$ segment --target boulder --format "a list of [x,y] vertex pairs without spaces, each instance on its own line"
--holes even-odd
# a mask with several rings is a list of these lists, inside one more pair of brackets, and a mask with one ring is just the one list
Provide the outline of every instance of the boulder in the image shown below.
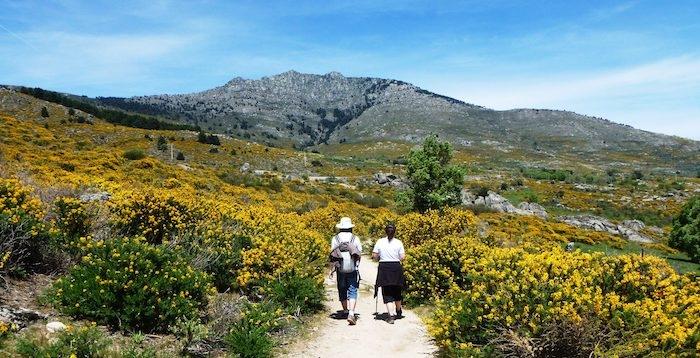
[[616,225],[604,218],[592,215],[577,215],[575,216],[564,216],[557,218],[561,221],[570,225],[581,228],[586,229],[603,232],[607,232],[611,234],[616,235],[620,234]]
[[66,330],[66,325],[61,322],[57,321],[53,321],[46,324],[46,328],[49,333],[53,333],[60,332]]
[[248,172],[250,169],[250,164],[247,162],[246,162],[240,167],[240,171],[243,172]]
[[519,204],[518,209],[520,211],[525,215],[534,215],[543,219],[545,219],[548,217],[548,213],[546,212],[545,208],[538,204],[534,203],[523,202]]
[[407,185],[399,177],[391,173],[386,173],[380,172],[374,174],[373,177],[374,180],[377,184],[390,186],[399,188],[403,188]]
[[638,220],[627,220],[619,224],[615,224],[604,218],[592,215],[580,215],[576,216],[564,216],[557,218],[561,221],[573,226],[585,229],[609,233],[613,235],[619,235],[630,241],[645,243],[653,243],[654,239],[645,236],[638,231],[642,230],[645,226],[644,223]]
[[642,221],[638,220],[625,220],[619,225],[621,226],[636,231],[640,231],[644,229],[645,225]]
[[517,207],[510,203],[507,199],[492,191],[488,192],[487,196],[477,196],[464,188],[461,193],[462,204],[468,207],[473,207],[482,206],[497,212],[510,213],[521,215],[534,215],[544,219],[548,217],[546,210],[541,205],[534,203],[523,202]]
[[17,325],[20,329],[26,327],[34,322],[39,320],[43,320],[47,318],[47,316],[39,312],[23,308],[15,308],[4,306],[0,306],[0,321],[6,322],[8,323]]
[[84,193],[79,196],[79,199],[84,202],[102,201],[106,201],[110,200],[111,196],[111,194],[107,192],[101,191],[103,192],[89,193]]

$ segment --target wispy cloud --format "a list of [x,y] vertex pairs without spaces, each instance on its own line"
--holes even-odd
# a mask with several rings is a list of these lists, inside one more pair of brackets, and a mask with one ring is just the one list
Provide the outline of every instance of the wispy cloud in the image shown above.
[[485,82],[475,82],[460,86],[452,86],[450,92],[457,96],[501,109],[519,107],[543,106],[566,103],[568,101],[603,97],[608,98],[681,92],[700,87],[700,56],[681,56],[614,70],[571,73],[554,73],[544,76],[514,77],[503,79],[490,79]]
[[163,61],[166,57],[183,49],[195,41],[195,37],[184,35],[89,35],[61,32],[50,33],[27,33],[23,36],[40,48],[39,52],[17,60],[17,69],[26,76],[48,82],[69,78],[77,84],[84,83],[103,83],[133,80],[133,76],[142,76],[148,71],[148,67],[156,62]]

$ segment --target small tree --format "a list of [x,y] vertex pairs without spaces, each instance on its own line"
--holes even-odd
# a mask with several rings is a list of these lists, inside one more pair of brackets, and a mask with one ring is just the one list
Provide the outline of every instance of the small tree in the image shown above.
[[75,110],[73,108],[69,108],[68,113],[69,116],[71,116],[75,115]]
[[42,107],[41,112],[41,116],[45,118],[48,118],[49,117],[49,113],[46,107],[44,107],[46,106]]
[[669,246],[678,249],[687,253],[694,262],[700,263],[700,196],[692,199],[685,204],[680,214],[674,219],[671,233],[669,241]]
[[177,160],[184,161],[185,159],[185,157],[183,153],[182,152],[178,152],[176,158]]
[[408,184],[410,189],[400,193],[397,199],[398,202],[408,206],[412,209],[422,212],[447,206],[455,206],[461,204],[461,192],[465,173],[462,167],[449,164],[452,158],[452,148],[448,142],[440,142],[434,134],[425,139],[421,148],[411,152],[408,159],[407,168]]
[[163,136],[159,136],[157,140],[156,148],[161,151],[166,151],[168,146],[168,142],[167,139]]
[[198,134],[198,142],[207,144],[207,135],[202,131],[201,130]]

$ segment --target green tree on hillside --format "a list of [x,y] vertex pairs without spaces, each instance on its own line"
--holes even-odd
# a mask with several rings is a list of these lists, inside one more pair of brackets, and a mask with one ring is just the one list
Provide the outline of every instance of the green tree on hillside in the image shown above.
[[412,151],[409,156],[407,166],[407,173],[409,189],[398,194],[397,200],[400,205],[421,212],[446,206],[455,206],[461,204],[461,193],[465,172],[462,167],[449,164],[452,158],[452,148],[448,142],[440,142],[434,134],[425,139],[421,148]]
[[156,145],[158,150],[162,151],[166,151],[168,147],[168,143],[167,139],[163,136],[159,136],[157,140],[157,144]]
[[42,107],[41,111],[41,115],[42,117],[47,118],[49,117],[49,113],[46,107]]
[[669,246],[678,249],[687,253],[694,262],[700,263],[700,195],[690,200],[683,208],[680,214],[674,219],[669,242]]

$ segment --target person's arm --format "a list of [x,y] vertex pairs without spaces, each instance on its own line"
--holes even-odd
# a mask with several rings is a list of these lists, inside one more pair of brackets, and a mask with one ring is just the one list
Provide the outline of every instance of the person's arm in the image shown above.
[[380,257],[378,243],[379,245],[379,239],[375,244],[373,249],[372,252],[372,258],[374,261],[378,261]]
[[404,260],[406,255],[405,256],[405,251],[402,241],[400,246],[399,253],[399,257],[400,261],[402,261]]

